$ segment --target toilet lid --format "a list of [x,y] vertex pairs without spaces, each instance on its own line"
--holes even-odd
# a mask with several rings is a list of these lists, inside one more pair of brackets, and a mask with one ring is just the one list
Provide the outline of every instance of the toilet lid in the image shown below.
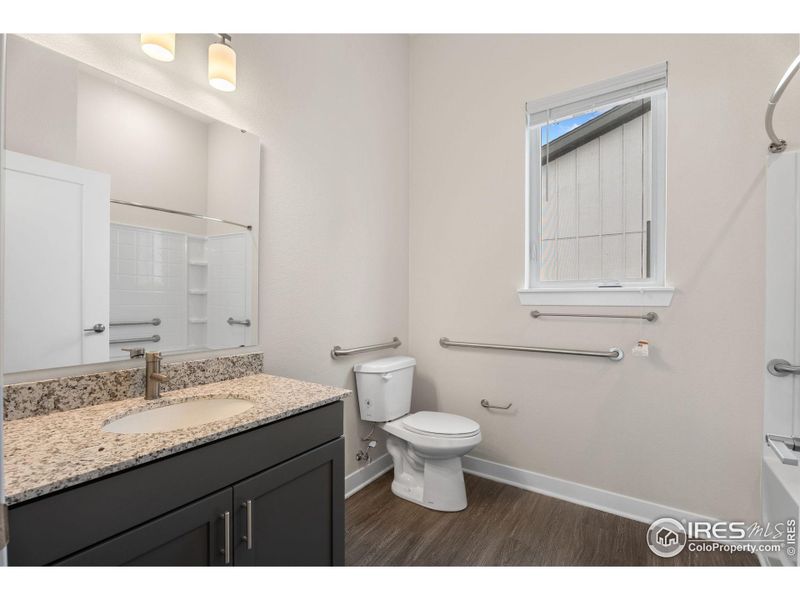
[[462,416],[440,412],[422,411],[410,415],[403,420],[403,426],[410,431],[423,434],[444,436],[463,437],[474,435],[480,431],[480,427],[478,423],[468,418]]

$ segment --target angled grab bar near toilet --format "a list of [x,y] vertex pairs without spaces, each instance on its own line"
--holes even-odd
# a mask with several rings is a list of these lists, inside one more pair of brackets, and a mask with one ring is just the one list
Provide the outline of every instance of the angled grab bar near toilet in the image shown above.
[[375,351],[379,350],[399,347],[402,343],[398,337],[394,337],[392,341],[384,343],[366,346],[344,349],[337,345],[331,351],[331,357],[334,359],[360,353]]
[[468,342],[452,341],[445,337],[441,337],[439,341],[440,345],[445,348],[456,347],[504,350],[567,355],[596,357],[605,358],[615,361],[623,360],[624,354],[620,348],[612,348],[607,351],[598,351],[552,348],[521,346]]

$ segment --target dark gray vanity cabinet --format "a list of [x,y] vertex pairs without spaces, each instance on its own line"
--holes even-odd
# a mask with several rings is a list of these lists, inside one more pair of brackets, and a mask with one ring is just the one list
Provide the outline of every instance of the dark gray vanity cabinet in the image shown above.
[[242,482],[233,488],[234,504],[237,508],[235,532],[236,544],[234,553],[236,565],[274,566],[324,566],[343,562],[343,502],[334,502],[334,498],[344,498],[343,478],[337,476],[342,470],[342,441],[337,441],[300,456]]
[[[232,496],[232,490],[228,489],[198,501],[77,554],[56,564],[64,566],[224,566],[226,562],[225,546],[226,540],[225,514],[227,513],[229,540]],[[227,565],[231,563],[230,541],[228,541]]]
[[10,532],[9,565],[240,566],[344,565],[344,440],[342,436],[342,401],[330,404],[59,492],[12,506],[9,512]]

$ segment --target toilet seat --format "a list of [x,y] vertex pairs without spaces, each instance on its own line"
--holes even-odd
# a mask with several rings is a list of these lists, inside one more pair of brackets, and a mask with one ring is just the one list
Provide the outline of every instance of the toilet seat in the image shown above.
[[477,422],[465,417],[448,413],[428,411],[421,411],[407,416],[402,421],[403,427],[412,432],[422,435],[451,438],[462,438],[471,437],[480,432],[480,426]]

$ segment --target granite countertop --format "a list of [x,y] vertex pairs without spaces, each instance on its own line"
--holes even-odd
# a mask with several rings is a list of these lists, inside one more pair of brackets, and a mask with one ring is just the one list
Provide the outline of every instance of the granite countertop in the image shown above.
[[[4,460],[6,501],[11,505],[70,487],[142,464],[346,398],[352,393],[348,390],[263,374],[259,374],[165,393],[161,399],[147,402],[141,397],[4,422]],[[245,399],[254,403],[253,407],[235,416],[193,427],[163,433],[108,433],[101,430],[104,424],[121,416],[198,397],[224,397]]]

